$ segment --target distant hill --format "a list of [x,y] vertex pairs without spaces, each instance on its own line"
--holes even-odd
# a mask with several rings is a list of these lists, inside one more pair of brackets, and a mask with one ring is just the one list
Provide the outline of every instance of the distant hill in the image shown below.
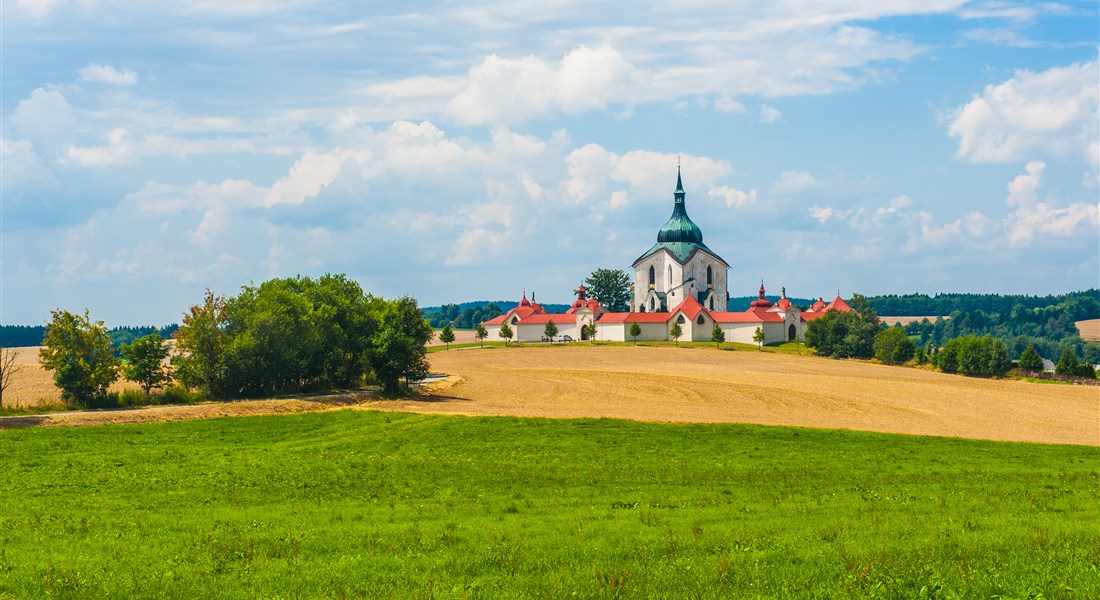
[[[45,333],[45,326],[19,326],[5,325],[0,327],[0,347],[24,347],[41,346]],[[176,323],[160,328],[153,326],[128,326],[116,327],[108,330],[108,336],[115,347],[131,342],[135,339],[156,332],[166,339],[171,337],[179,327]]]

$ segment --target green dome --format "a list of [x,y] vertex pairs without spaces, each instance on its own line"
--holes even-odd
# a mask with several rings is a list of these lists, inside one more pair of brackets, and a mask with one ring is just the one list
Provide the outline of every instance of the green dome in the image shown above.
[[688,216],[686,210],[685,196],[679,171],[678,172],[673,215],[659,231],[657,239],[658,243],[673,243],[677,242],[695,244],[701,244],[703,240],[701,230]]

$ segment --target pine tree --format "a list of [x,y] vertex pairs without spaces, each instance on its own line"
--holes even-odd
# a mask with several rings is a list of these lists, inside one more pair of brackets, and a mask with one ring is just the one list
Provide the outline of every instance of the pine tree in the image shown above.
[[1043,370],[1043,360],[1035,349],[1033,345],[1029,344],[1020,356],[1018,363],[1018,368],[1024,371],[1031,372],[1038,372]]

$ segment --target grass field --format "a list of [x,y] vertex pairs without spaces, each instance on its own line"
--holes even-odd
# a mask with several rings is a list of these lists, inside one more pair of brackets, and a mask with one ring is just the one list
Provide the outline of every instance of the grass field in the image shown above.
[[1100,493],[1096,476],[1098,449],[741,425],[660,425],[626,421],[483,418],[354,411],[137,425],[0,431],[6,476],[0,479],[0,597],[285,598],[468,598],[999,597],[1094,598],[1100,596]]

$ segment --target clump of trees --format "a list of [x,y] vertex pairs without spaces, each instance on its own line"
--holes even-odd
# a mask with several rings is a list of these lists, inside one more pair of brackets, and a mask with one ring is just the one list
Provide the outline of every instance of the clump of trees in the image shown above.
[[169,354],[169,348],[166,342],[158,333],[154,332],[121,346],[120,352],[124,361],[122,367],[123,373],[128,380],[138,383],[148,398],[151,394],[152,388],[162,388],[172,381],[172,375],[166,361]]
[[1076,355],[1070,347],[1064,349],[1058,362],[1055,366],[1055,374],[1064,377],[1081,377],[1091,379],[1095,379],[1097,375],[1093,365],[1086,363],[1081,363]]
[[805,344],[819,355],[837,358],[849,358],[870,359],[874,354],[875,337],[883,328],[874,309],[869,305],[865,297],[859,294],[854,294],[849,304],[855,310],[848,312],[829,310],[823,316],[808,323],[805,335]]
[[883,330],[876,334],[873,343],[873,352],[876,359],[885,364],[897,365],[905,363],[914,357],[917,351],[916,345],[901,327],[892,327]]
[[181,384],[221,398],[256,397],[311,390],[356,387],[370,377],[382,385],[384,394],[395,395],[405,386],[426,376],[428,369],[424,346],[434,335],[413,298],[405,297],[391,301],[365,294],[358,284],[342,275],[325,275],[317,279],[300,277],[270,280],[258,286],[245,286],[237,297],[222,297],[207,291],[202,303],[189,308],[176,334],[179,355],[173,359]]
[[979,336],[969,335],[952,339],[945,344],[941,351],[935,354],[935,364],[941,371],[979,377],[1001,377],[1011,368],[1011,361],[1006,347],[1002,341],[991,336]]
[[445,304],[437,310],[425,311],[424,316],[433,328],[440,328],[446,325],[460,329],[472,329],[478,324],[491,319],[504,313],[496,302],[483,302],[485,303],[453,304]]

